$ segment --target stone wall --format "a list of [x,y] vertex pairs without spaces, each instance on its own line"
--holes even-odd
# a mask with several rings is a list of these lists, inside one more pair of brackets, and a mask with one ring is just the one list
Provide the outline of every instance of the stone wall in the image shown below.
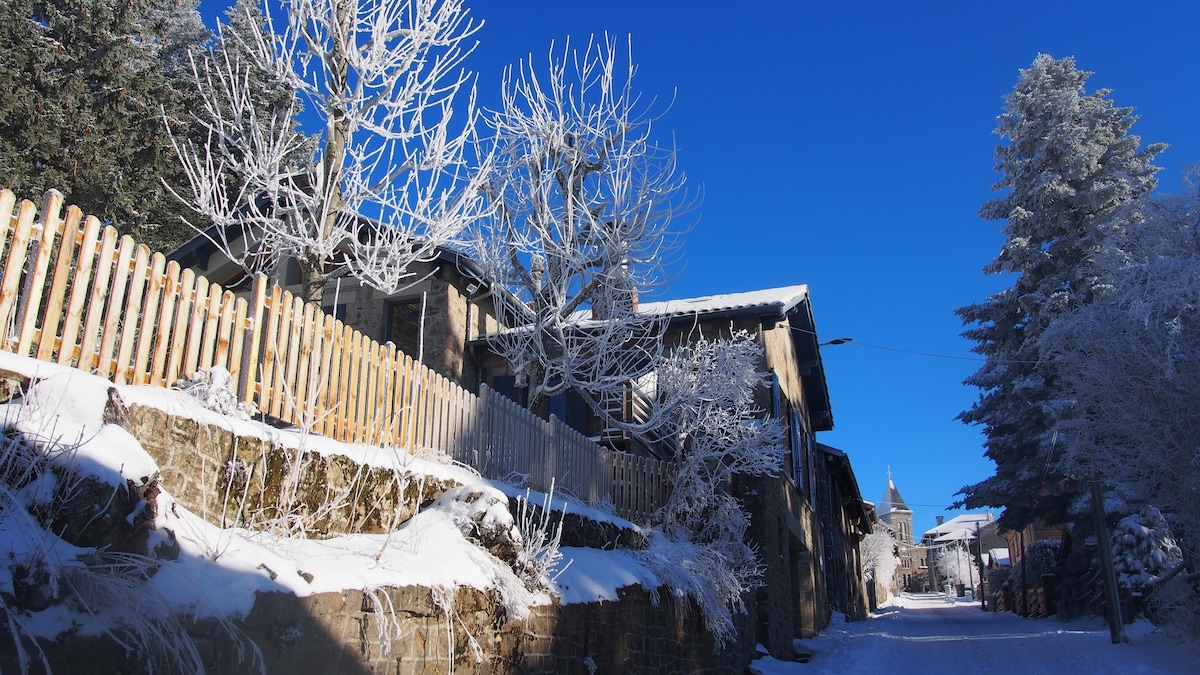
[[[224,428],[201,424],[191,419],[172,415],[151,407],[132,405],[126,410],[127,428],[161,469],[161,484],[184,507],[219,526],[245,526],[286,515],[304,515],[310,536],[320,537],[338,533],[380,533],[408,519],[422,503],[459,484],[430,478],[424,481],[411,480],[405,472],[362,465],[341,456],[324,456],[311,452],[304,453],[251,436],[239,436]],[[326,506],[337,495],[342,496],[340,509]]]
[[[456,590],[449,619],[428,588],[412,587],[382,590],[392,611],[380,613],[373,602],[358,590],[300,598],[282,593],[260,594],[250,615],[236,624],[241,634],[235,637],[211,619],[186,624],[206,673],[256,673],[262,665],[267,673],[309,674],[404,675],[419,673],[532,673],[536,674],[639,673],[743,673],[754,653],[752,640],[716,651],[694,604],[680,607],[664,588],[656,605],[647,591],[635,586],[622,589],[618,601],[536,607],[530,617],[512,621],[492,595],[465,588]],[[95,672],[96,663],[104,663],[109,672],[146,673],[152,655],[126,653],[109,638],[65,638],[45,648],[53,672]],[[0,670],[16,669],[12,655],[0,649]],[[738,631],[750,636],[753,628],[744,617]],[[387,619],[386,639],[380,640],[379,625]],[[157,662],[160,671],[173,672],[169,663]]]

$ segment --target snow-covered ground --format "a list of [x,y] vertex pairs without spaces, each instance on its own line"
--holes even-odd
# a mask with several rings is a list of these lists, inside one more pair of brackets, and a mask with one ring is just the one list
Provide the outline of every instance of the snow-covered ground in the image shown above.
[[1130,643],[1112,645],[1106,625],[1099,618],[1067,622],[1054,619],[1024,619],[1012,613],[983,612],[976,602],[957,601],[942,594],[907,594],[888,600],[869,620],[849,623],[839,618],[818,638],[797,641],[797,649],[812,652],[810,663],[782,662],[768,657],[755,661],[751,670],[759,675],[810,674],[926,673],[937,672],[1014,674],[1045,673],[1059,675],[1079,673],[1200,673],[1200,644],[1175,641],[1144,621],[1125,627]]

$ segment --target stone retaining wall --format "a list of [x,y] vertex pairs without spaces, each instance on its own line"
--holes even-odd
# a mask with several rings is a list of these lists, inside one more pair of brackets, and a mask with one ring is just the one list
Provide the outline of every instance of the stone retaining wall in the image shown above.
[[[680,607],[664,588],[658,605],[643,588],[623,588],[619,601],[537,607],[529,618],[510,622],[494,596],[461,587],[453,598],[452,623],[427,588],[407,587],[376,591],[386,594],[393,611],[381,613],[360,590],[301,598],[281,593],[260,594],[250,615],[237,624],[243,635],[235,640],[212,619],[186,624],[207,673],[257,673],[261,664],[267,673],[306,675],[405,675],[419,673],[537,674],[640,673],[743,673],[753,654],[753,645],[734,644],[717,653],[695,606]],[[95,664],[105,663],[106,672],[147,673],[148,654],[127,654],[110,639],[68,637],[45,647],[53,672],[93,672]],[[0,648],[0,672],[17,671],[9,650]],[[387,639],[380,641],[379,624],[387,618]],[[251,640],[261,653],[261,663],[253,663]],[[752,626],[743,624],[738,630],[745,636]]]

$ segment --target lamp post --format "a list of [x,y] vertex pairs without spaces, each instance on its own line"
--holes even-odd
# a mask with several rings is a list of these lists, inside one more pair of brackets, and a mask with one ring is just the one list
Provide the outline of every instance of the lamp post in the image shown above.
[[976,534],[976,558],[978,562],[981,576],[979,588],[979,592],[982,612],[987,610],[987,604],[985,587],[986,583],[984,573],[985,575],[982,559],[982,542],[979,523],[977,520],[975,524]]

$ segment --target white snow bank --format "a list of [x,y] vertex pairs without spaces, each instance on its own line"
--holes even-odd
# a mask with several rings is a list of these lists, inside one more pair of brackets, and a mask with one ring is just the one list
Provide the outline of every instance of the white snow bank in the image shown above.
[[[314,435],[280,430],[250,421],[231,419],[210,411],[182,392],[139,386],[118,386],[117,390],[124,402],[140,404],[288,446],[348,457],[375,466],[402,467],[408,471],[453,479],[468,486],[433,503],[394,532],[384,535],[346,535],[318,541],[280,538],[261,532],[215,526],[179,505],[165,489],[156,496],[157,514],[149,546],[178,546],[178,558],[160,561],[157,571],[141,588],[149,597],[161,597],[160,611],[190,614],[198,618],[246,616],[254,604],[256,592],[283,591],[299,595],[415,585],[432,588],[469,587],[498,593],[511,617],[524,617],[532,606],[551,602],[550,595],[528,591],[509,566],[465,538],[461,530],[465,518],[499,528],[512,527],[512,514],[494,512],[513,488],[488,482],[465,467],[412,458],[392,450],[340,443]],[[111,385],[109,381],[72,369],[0,352],[0,366],[36,380],[23,400],[2,406],[9,424],[37,438],[55,437],[78,448],[59,458],[117,487],[155,475],[159,468],[133,437],[118,425],[104,423],[104,409]],[[563,548],[563,571],[553,588],[565,603],[616,600],[619,588],[635,584],[656,588],[658,578],[626,552]],[[83,566],[87,551],[70,545],[43,529],[26,511],[32,497],[5,489],[0,492],[0,562],[37,556],[46,561],[52,575]],[[123,607],[96,608],[94,617],[60,603],[40,611],[24,613],[20,621],[25,634],[50,638],[74,627],[84,633],[95,633],[122,617]],[[573,502],[567,508],[574,512],[631,527],[631,523]],[[0,590],[11,592],[14,585],[10,568],[0,563]],[[464,505],[458,497],[471,493],[488,493],[493,498],[476,501],[483,506]],[[48,490],[54,477],[48,471],[37,489]]]

